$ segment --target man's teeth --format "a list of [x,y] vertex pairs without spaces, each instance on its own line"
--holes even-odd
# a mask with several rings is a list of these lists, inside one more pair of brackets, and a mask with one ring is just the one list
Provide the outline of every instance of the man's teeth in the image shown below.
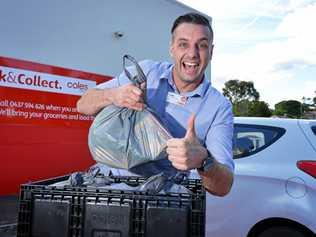
[[184,62],[184,65],[187,67],[197,67],[198,65],[198,63],[196,63]]

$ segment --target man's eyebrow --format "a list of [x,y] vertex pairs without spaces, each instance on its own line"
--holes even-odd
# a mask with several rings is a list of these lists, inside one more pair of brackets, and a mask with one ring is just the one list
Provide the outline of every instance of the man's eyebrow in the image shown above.
[[188,39],[184,38],[180,38],[176,40],[180,41],[188,41]]
[[[198,42],[205,41],[211,41],[206,37],[204,37],[200,39],[199,38]],[[189,39],[183,38],[178,38],[177,41],[189,41]]]
[[208,41],[210,40],[206,37],[204,37],[198,40],[199,42],[204,41]]

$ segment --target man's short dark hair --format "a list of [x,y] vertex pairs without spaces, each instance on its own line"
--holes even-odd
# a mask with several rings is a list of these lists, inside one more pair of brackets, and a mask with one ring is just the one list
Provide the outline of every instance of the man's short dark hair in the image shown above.
[[188,13],[180,16],[175,20],[171,29],[171,33],[173,34],[175,30],[180,24],[185,23],[190,23],[194,24],[203,25],[209,28],[210,32],[211,40],[213,37],[213,31],[209,21],[207,18],[200,14],[191,12],[193,13]]

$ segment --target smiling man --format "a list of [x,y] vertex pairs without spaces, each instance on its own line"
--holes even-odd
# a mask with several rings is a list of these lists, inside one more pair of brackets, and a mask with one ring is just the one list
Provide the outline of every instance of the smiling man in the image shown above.
[[85,114],[94,115],[106,106],[112,104],[137,110],[142,110],[145,102],[156,114],[173,136],[167,143],[168,160],[163,160],[157,163],[152,172],[146,172],[154,174],[160,171],[167,171],[176,172],[177,170],[188,171],[196,168],[204,186],[208,192],[218,196],[224,196],[230,191],[233,181],[233,174],[234,166],[232,155],[233,118],[231,105],[227,99],[212,86],[210,81],[205,76],[205,70],[212,57],[213,47],[213,32],[208,20],[202,15],[195,13],[188,13],[176,19],[171,30],[170,54],[174,61],[174,65],[167,62],[156,62],[149,60],[140,61],[140,64],[147,78],[147,82],[143,87],[147,89],[145,101],[142,90],[133,85],[123,73],[108,82],[98,85],[97,88],[88,90],[77,103],[78,111]]

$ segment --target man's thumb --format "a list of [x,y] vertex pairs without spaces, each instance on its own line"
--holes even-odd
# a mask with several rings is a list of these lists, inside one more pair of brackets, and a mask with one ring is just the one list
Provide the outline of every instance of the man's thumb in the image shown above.
[[195,114],[191,114],[191,115],[188,120],[187,129],[185,136],[185,138],[189,138],[196,137],[195,128]]

